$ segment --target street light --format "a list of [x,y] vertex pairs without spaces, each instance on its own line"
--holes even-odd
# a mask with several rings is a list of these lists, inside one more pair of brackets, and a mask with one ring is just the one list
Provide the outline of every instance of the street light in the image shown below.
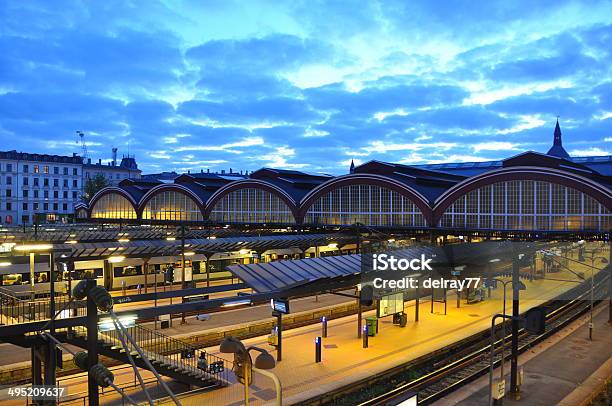
[[603,257],[595,257],[596,250],[590,250],[591,258],[591,276],[590,307],[589,333],[589,340],[593,341],[592,340],[593,328],[594,327],[593,322],[594,298],[594,268],[595,270],[594,264],[596,259],[600,259],[604,264],[609,262],[607,258]]
[[[507,285],[513,282],[513,279],[504,281],[504,280],[496,278],[489,278],[488,281],[495,281],[501,283],[503,286],[503,295],[502,318],[502,333],[501,354],[500,375],[500,379],[504,381],[505,346],[505,320],[510,317],[506,315],[506,289]],[[489,380],[489,404],[492,405],[493,399],[492,395],[493,377],[494,351],[494,321],[492,322],[491,339],[490,373]],[[526,290],[526,286],[519,280],[518,285],[518,290]],[[488,262],[492,263],[499,262],[501,259],[493,259]]]
[[[255,346],[245,347],[243,343],[235,337],[229,336],[224,339],[220,345],[220,352],[225,353],[230,353],[234,354],[234,363],[233,370],[239,380],[244,384],[245,390],[245,406],[249,406],[249,395],[248,388],[252,381],[252,372],[253,370],[269,377],[274,381],[277,393],[276,402],[277,406],[282,406],[282,389],[278,377],[272,373],[267,371],[274,368],[276,364],[274,357],[266,350]],[[256,350],[260,353],[255,360],[254,366],[249,350]]]

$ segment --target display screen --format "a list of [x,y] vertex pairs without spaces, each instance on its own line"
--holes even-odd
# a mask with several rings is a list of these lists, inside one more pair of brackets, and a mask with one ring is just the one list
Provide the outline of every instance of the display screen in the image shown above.
[[271,305],[272,309],[280,313],[287,314],[289,314],[289,301],[286,299],[271,299]]

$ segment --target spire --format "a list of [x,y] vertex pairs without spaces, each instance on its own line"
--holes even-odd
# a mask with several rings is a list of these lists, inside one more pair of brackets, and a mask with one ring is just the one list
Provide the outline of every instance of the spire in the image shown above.
[[554,138],[553,145],[563,146],[562,145],[561,132],[558,118],[557,116],[556,126],[555,127],[554,134]]
[[549,155],[559,157],[557,158],[569,159],[570,157],[562,145],[562,135],[559,123],[558,116],[554,132],[553,146],[551,147],[547,153]]
[[354,173],[355,169],[355,167],[353,159],[351,159],[351,161],[349,173]]

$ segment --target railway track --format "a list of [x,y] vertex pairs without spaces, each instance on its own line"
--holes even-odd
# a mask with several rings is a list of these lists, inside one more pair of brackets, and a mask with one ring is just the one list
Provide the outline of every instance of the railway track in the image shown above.
[[[331,405],[335,406],[352,405],[367,406],[396,405],[418,393],[418,405],[428,405],[452,392],[462,386],[488,373],[490,364],[490,332],[487,330],[459,342],[447,348],[398,366],[368,379],[356,382],[322,396],[300,403],[300,405]],[[556,299],[544,304],[547,309],[547,322],[545,334],[534,336],[521,329],[519,333],[519,353],[522,353],[558,331],[588,311],[589,307],[590,284],[584,283],[571,290],[572,300]],[[595,299],[600,300],[607,296],[608,272],[601,272],[596,277]],[[497,325],[494,359],[495,367],[501,364],[501,328],[508,330],[508,323]],[[506,334],[506,360],[510,358],[509,346],[511,335]]]

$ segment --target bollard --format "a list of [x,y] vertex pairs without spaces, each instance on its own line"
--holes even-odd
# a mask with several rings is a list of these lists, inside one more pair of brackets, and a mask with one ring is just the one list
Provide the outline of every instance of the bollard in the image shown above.
[[317,363],[321,362],[321,341],[322,343],[321,337],[316,337],[315,340],[315,363]]
[[366,324],[364,327],[363,325],[363,332],[362,336],[363,340],[363,348],[368,348],[369,344],[369,340],[368,327]]
[[327,320],[325,316],[323,316],[321,320],[322,324],[322,337],[325,338],[327,337]]

